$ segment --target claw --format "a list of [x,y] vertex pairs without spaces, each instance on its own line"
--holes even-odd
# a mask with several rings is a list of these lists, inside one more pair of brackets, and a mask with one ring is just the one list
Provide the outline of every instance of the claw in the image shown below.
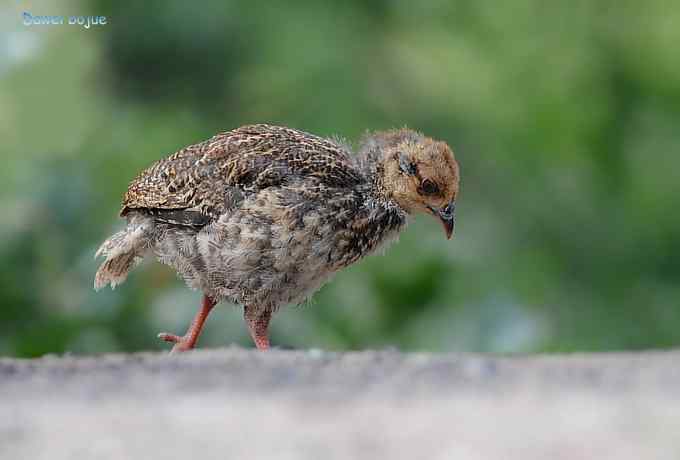
[[160,333],[159,333],[157,337],[165,342],[176,343],[182,342],[184,339],[184,337],[177,336],[177,335],[164,332]]
[[194,345],[188,337],[184,336],[178,336],[174,334],[166,333],[159,333],[158,338],[166,342],[173,343],[175,344],[169,353],[174,353],[186,351],[192,349]]

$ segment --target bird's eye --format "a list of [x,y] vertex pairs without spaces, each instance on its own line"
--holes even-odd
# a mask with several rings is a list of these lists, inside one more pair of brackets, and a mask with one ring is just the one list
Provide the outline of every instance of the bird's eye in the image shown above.
[[421,194],[428,195],[433,195],[438,193],[439,192],[439,188],[436,183],[435,183],[429,179],[425,179],[421,184],[420,190]]

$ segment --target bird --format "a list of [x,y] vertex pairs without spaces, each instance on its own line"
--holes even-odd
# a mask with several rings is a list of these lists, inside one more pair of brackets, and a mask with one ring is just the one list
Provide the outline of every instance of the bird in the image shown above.
[[338,271],[391,244],[408,224],[409,216],[420,213],[431,215],[441,223],[447,240],[454,234],[456,200],[459,194],[460,168],[449,145],[407,128],[368,132],[360,139],[354,153],[351,144],[340,138],[325,138],[288,127],[256,123],[220,133],[206,140],[186,147],[152,164],[129,183],[119,215],[127,221],[125,228],[106,239],[94,256],[106,258],[95,273],[94,286],[96,291],[108,285],[115,289],[141,260],[148,256],[173,268],[189,287],[203,293],[201,305],[184,335],[161,333],[157,337],[173,344],[171,354],[194,349],[210,311],[221,301],[243,306],[243,317],[257,350],[270,349],[268,329],[272,315],[283,306],[303,303]]

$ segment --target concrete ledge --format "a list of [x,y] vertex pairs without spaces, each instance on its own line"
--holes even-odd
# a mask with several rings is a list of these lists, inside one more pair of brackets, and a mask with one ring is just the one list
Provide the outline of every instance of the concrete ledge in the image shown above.
[[312,459],[507,459],[676,459],[680,450],[680,355],[679,351],[601,354],[509,356],[383,352],[332,353],[317,351],[272,351],[267,353],[233,348],[198,351],[178,356],[150,353],[88,357],[48,357],[36,360],[0,359],[0,459],[53,459],[90,458],[107,459],[192,457],[200,460],[240,458]]

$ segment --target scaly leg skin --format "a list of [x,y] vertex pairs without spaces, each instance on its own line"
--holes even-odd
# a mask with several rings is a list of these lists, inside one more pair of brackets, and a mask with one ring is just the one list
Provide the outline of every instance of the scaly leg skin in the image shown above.
[[170,352],[171,353],[183,352],[194,348],[199,337],[202,331],[203,326],[210,312],[217,303],[210,297],[204,294],[201,307],[193,319],[192,322],[184,336],[179,336],[167,333],[159,333],[157,337],[167,342],[171,342],[175,344]]
[[268,335],[268,328],[272,312],[268,310],[258,311],[257,309],[246,306],[244,309],[244,318],[248,326],[250,334],[257,349],[263,351],[269,349],[270,345]]

